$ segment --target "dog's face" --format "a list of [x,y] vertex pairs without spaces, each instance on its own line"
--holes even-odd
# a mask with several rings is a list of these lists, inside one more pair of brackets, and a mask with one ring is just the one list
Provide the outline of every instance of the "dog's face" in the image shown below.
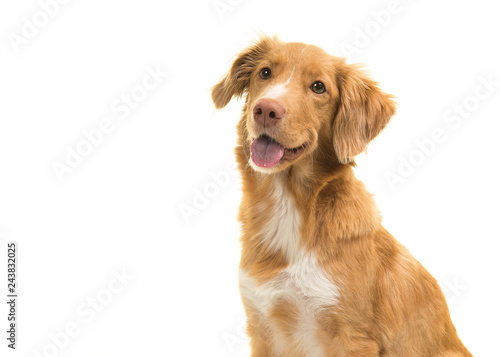
[[394,112],[395,107],[389,95],[382,93],[374,82],[363,74],[356,66],[348,65],[341,59],[330,55],[317,47],[298,43],[286,43],[266,37],[245,51],[235,60],[229,73],[213,88],[212,97],[217,108],[223,108],[232,97],[246,95],[243,123],[244,132],[242,136],[245,152],[249,152],[249,163],[257,171],[268,173],[277,172],[311,157],[318,149],[324,153],[331,153],[332,159],[342,163],[350,162],[353,157],[365,149],[366,145],[380,132]]

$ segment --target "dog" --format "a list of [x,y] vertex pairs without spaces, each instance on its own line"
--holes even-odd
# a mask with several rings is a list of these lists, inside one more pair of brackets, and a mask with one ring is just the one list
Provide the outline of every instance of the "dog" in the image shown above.
[[247,333],[250,337],[251,357],[283,356],[288,357],[445,357],[472,356],[459,338],[451,319],[444,295],[435,279],[381,224],[381,217],[370,194],[353,173],[354,159],[387,124],[396,108],[393,96],[384,93],[360,66],[349,64],[342,58],[332,56],[316,46],[282,41],[275,37],[263,36],[237,56],[228,73],[212,89],[212,99],[217,109],[224,108],[233,97],[245,97],[242,117],[237,126],[238,142],[235,152],[242,179],[242,199],[238,217],[242,227],[241,245],[242,251],[239,273],[240,292],[247,318]]

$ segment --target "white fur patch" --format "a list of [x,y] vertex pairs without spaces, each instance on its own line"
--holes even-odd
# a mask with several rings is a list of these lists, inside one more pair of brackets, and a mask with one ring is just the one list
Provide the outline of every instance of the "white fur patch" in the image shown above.
[[264,94],[262,98],[265,98],[276,99],[286,94],[287,92],[286,86],[290,83],[291,80],[294,73],[295,67],[294,67],[289,77],[286,82],[276,84],[269,88]]
[[286,190],[286,186],[279,174],[275,177],[273,177],[274,185],[273,195],[274,211],[270,220],[263,231],[263,239],[268,243],[271,250],[281,250],[285,255],[289,261],[293,261],[298,250],[300,235],[301,216],[295,206],[294,200]]
[[289,194],[280,178],[276,178],[274,192],[275,208],[269,224],[264,228],[263,237],[272,249],[283,251],[289,261],[289,265],[273,279],[257,286],[252,278],[244,271],[240,269],[240,292],[265,318],[269,314],[275,303],[284,298],[294,303],[298,309],[298,325],[291,341],[270,322],[269,327],[273,334],[276,355],[282,356],[281,351],[293,346],[304,355],[314,357],[322,357],[326,355],[316,340],[317,324],[317,316],[323,308],[336,304],[338,294],[338,287],[326,275],[318,263],[316,256],[312,252],[307,252],[299,247],[301,216],[295,207],[294,199]]

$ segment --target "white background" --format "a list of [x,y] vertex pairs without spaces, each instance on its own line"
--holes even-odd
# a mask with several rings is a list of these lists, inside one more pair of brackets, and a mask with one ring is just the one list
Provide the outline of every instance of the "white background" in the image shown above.
[[[482,92],[482,100],[473,97],[482,79],[500,82],[499,14],[489,1],[402,1],[394,8],[388,0],[366,1],[301,1],[221,0],[227,10],[218,14],[213,0],[199,1],[72,1],[52,8],[51,16],[40,14],[44,1],[22,0],[0,4],[1,41],[0,46],[0,293],[6,295],[6,242],[14,239],[19,245],[18,274],[19,308],[18,356],[70,356],[242,356],[248,352],[242,330],[243,314],[237,286],[239,228],[235,218],[240,196],[238,177],[225,167],[233,162],[235,128],[243,102],[233,102],[223,111],[214,112],[209,90],[226,71],[235,55],[261,33],[278,34],[283,40],[313,43],[340,57],[347,45],[361,44],[348,61],[364,63],[385,91],[398,96],[399,110],[386,130],[371,144],[367,155],[359,156],[357,174],[374,194],[387,227],[440,282],[449,301],[452,318],[463,341],[476,356],[498,356],[499,309],[499,203],[498,137],[500,129],[500,86]],[[106,117],[114,128],[59,180],[53,169],[54,161],[65,165],[67,152],[86,141],[83,131],[94,131]],[[131,92],[145,95],[127,115],[112,109],[113,103]],[[391,189],[386,178],[387,172],[397,175],[403,159],[418,162],[411,173]],[[155,89],[144,91],[138,87],[148,75],[147,67],[169,73]],[[415,141],[428,140],[439,127],[447,138],[422,156]],[[0,311],[0,355],[6,355],[7,310],[5,303]],[[106,286],[114,284],[113,271],[134,276],[119,292],[110,293]],[[101,301],[92,321],[77,312],[94,297]],[[446,122],[444,117],[465,104],[471,109],[459,115],[460,122]],[[40,25],[19,44],[13,44],[29,27],[22,18]],[[66,339],[61,333],[69,323],[78,328],[79,334]],[[193,200],[205,206],[192,215],[183,215],[180,210],[193,206]],[[212,197],[203,202],[198,194],[207,189]],[[218,184],[214,175],[229,180]],[[61,347],[54,349],[51,335]]]

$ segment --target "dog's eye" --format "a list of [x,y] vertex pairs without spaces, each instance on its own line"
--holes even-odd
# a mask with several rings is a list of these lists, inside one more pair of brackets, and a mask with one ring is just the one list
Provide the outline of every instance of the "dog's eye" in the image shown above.
[[269,79],[271,76],[271,69],[266,67],[261,70],[259,74],[262,79]]
[[326,89],[324,85],[321,81],[317,81],[313,83],[310,88],[311,88],[312,91],[318,94],[324,93],[326,90]]

